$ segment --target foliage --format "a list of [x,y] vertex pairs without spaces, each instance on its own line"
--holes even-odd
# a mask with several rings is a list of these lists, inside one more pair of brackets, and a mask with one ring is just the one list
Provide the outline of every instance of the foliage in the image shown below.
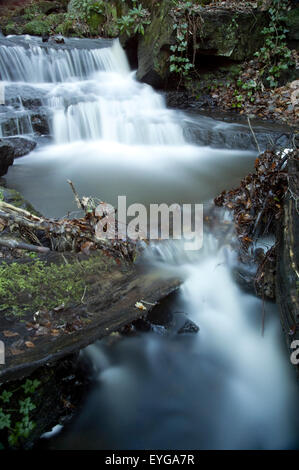
[[[11,447],[17,447],[21,440],[28,437],[33,429],[35,428],[35,423],[30,418],[31,413],[36,407],[29,395],[33,395],[41,383],[38,379],[33,380],[27,379],[23,384],[12,391],[4,390],[0,396],[0,431],[7,430],[8,434],[8,442]],[[19,398],[23,399],[14,400],[15,393],[20,393]],[[18,404],[18,408],[7,408],[10,406],[14,406]]]
[[244,81],[240,78],[236,81],[236,89],[234,92],[234,98],[235,98],[232,103],[232,108],[241,108],[245,102],[249,100],[250,102],[254,103],[255,99],[255,92],[258,86],[258,85],[257,81],[253,79],[249,79]]
[[[170,72],[174,72],[181,78],[188,78],[189,72],[194,66],[196,43],[196,31],[201,21],[199,13],[200,9],[200,2],[198,2],[187,0],[182,1],[172,0],[174,7],[173,11],[174,21],[173,29],[176,34],[176,43],[170,47],[172,54],[170,57]],[[193,60],[191,62],[188,56],[188,46],[190,34],[193,38]]]
[[86,21],[90,19],[93,13],[103,14],[105,11],[105,2],[102,0],[72,0],[72,12],[68,13],[71,19],[75,19],[79,17],[81,20]]
[[144,35],[145,30],[144,29],[145,25],[150,24],[150,14],[148,10],[142,7],[142,3],[137,6],[136,1],[133,1],[133,7],[128,11],[127,15],[123,15],[118,21],[119,31],[121,34],[124,33],[128,35],[134,34],[138,33]]
[[288,31],[284,25],[285,14],[288,6],[288,0],[271,0],[271,6],[268,11],[270,16],[269,25],[263,29],[262,33],[265,37],[265,41],[263,46],[256,54],[262,65],[260,73],[268,83],[271,88],[277,87],[281,76],[289,67],[294,65],[292,58],[290,49],[287,47],[286,38],[286,34]]
[[193,64],[192,64],[187,56],[188,38],[187,40],[188,32],[188,24],[184,22],[180,23],[175,23],[173,28],[176,32],[176,44],[171,46],[170,49],[173,53],[170,57],[170,72],[175,72],[181,77],[187,77],[191,68],[193,68]]

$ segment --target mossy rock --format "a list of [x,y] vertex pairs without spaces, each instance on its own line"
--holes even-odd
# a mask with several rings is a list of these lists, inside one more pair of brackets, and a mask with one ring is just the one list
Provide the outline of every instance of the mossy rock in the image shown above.
[[139,40],[138,47],[138,65],[137,78],[157,88],[163,88],[168,77],[169,73],[169,46],[174,40],[172,39],[173,29],[173,20],[170,14],[173,5],[167,1],[162,1],[159,9],[153,15],[151,24],[146,27],[144,36]]
[[65,9],[66,7],[66,2],[53,1],[49,1],[45,0],[46,1],[38,1],[33,3],[25,8],[25,14],[30,15],[34,15],[39,14],[41,13],[45,15],[54,12],[60,12],[60,11]]
[[263,28],[268,24],[267,12],[260,11],[256,11],[254,15],[250,12],[240,12],[233,14],[231,10],[227,9],[217,11],[203,10],[201,16],[203,20],[203,25],[197,30],[198,52],[206,54],[229,58],[236,61],[242,61],[252,57],[255,52],[263,45],[264,39],[262,32]]

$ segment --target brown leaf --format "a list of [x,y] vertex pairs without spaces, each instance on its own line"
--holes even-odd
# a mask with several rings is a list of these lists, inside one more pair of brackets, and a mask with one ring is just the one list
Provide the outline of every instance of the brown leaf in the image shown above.
[[35,347],[34,343],[33,343],[30,341],[26,341],[25,344],[27,348],[34,348]]
[[4,336],[8,338],[13,337],[19,336],[19,333],[10,331],[8,330],[4,330],[3,333]]
[[51,335],[54,336],[58,336],[59,334],[59,330],[55,329],[52,329],[51,331]]

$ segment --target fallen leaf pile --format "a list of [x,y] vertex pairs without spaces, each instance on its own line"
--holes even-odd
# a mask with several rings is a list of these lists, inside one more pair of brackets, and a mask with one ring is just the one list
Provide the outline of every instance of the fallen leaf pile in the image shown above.
[[[227,110],[237,110],[240,114],[253,115],[264,120],[282,121],[291,126],[298,126],[299,110],[299,80],[296,80],[279,87],[273,89],[265,87],[262,82],[260,73],[261,65],[257,59],[253,59],[242,64],[240,74],[232,81],[228,81],[220,79],[214,82],[210,92],[215,104],[221,108]],[[292,51],[292,58],[298,70],[299,67],[299,53],[296,51]],[[241,86],[249,84],[254,86],[246,90]]]
[[257,158],[255,162],[255,172],[246,176],[241,182],[239,187],[230,191],[223,191],[214,201],[217,206],[225,207],[233,211],[233,215],[237,234],[241,248],[241,256],[245,262],[249,246],[259,237],[269,232],[273,225],[280,217],[282,213],[282,206],[283,198],[288,188],[288,176],[285,167],[287,158],[299,158],[299,151],[295,150],[286,154],[282,152],[266,151]]

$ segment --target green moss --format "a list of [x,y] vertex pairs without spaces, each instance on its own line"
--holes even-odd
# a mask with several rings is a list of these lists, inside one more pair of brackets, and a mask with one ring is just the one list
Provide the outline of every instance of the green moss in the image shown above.
[[48,22],[44,20],[43,16],[40,16],[35,19],[27,23],[24,28],[24,33],[32,35],[39,36],[50,32],[50,26]]
[[105,19],[105,17],[101,14],[94,12],[92,12],[89,17],[87,21],[88,27],[89,25],[90,32],[92,35],[96,35],[99,34],[99,30],[100,26],[104,23]]
[[12,315],[21,316],[27,312],[34,312],[42,308],[51,309],[63,303],[66,305],[80,302],[86,289],[87,281],[89,275],[94,275],[107,270],[107,266],[103,261],[101,255],[95,255],[86,260],[80,262],[76,259],[67,264],[62,258],[60,264],[54,263],[48,263],[37,257],[35,259],[22,262],[14,262],[9,264],[4,261],[0,266],[0,297],[1,299],[0,310],[7,315]]
[[22,33],[22,29],[19,25],[12,21],[9,21],[8,23],[2,26],[3,33],[7,35],[21,34]]

